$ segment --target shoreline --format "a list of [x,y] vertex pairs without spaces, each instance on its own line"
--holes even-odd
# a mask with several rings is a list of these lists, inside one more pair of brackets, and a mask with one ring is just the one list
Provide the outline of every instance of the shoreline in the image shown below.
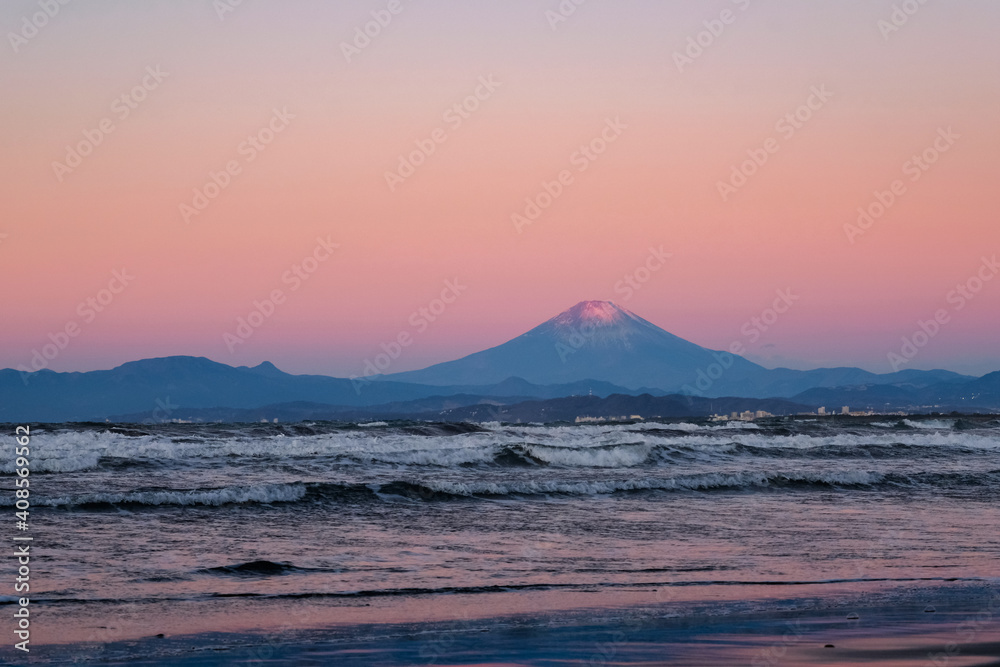
[[[430,612],[424,621],[344,623],[305,628],[302,619],[330,618],[319,605],[305,603],[289,609],[287,602],[257,620],[272,619],[255,630],[235,631],[214,624],[198,632],[158,636],[156,625],[144,637],[34,646],[28,663],[101,665],[124,664],[200,666],[239,664],[282,665],[312,664],[385,665],[536,665],[581,664],[603,665],[660,664],[699,666],[724,664],[771,665],[806,665],[875,664],[896,667],[958,667],[1000,664],[1000,589],[996,585],[958,585],[859,587],[847,594],[828,589],[826,595],[675,602],[628,603],[546,611],[440,618],[444,609],[462,609],[460,596],[441,596],[447,600],[414,600]],[[480,594],[481,610],[530,608],[542,602],[536,592],[503,594],[508,600]],[[341,614],[348,609],[338,605],[324,610]],[[0,659],[12,658],[10,647],[3,647]],[[372,617],[386,615],[387,609],[373,609]]]

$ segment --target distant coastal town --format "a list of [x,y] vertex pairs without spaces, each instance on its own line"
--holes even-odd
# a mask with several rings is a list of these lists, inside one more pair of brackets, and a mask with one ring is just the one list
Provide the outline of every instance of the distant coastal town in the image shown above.
[[[754,411],[732,412],[728,415],[724,415],[714,414],[709,417],[709,421],[717,422],[732,421],[753,421],[759,419],[771,418],[777,416],[769,412],[758,409],[758,411]],[[843,406],[838,413],[829,411],[824,407],[820,407],[814,412],[804,412],[798,413],[794,416],[831,416],[837,414],[844,416],[852,416],[856,417],[873,416],[877,414],[888,414],[905,416],[909,413],[900,412],[886,413],[877,413],[871,410],[865,411],[852,411],[849,406]]]
[[[829,411],[824,407],[820,407],[814,412],[800,412],[790,416],[807,417],[824,417],[837,416],[866,417],[879,415],[890,416],[906,416],[910,414],[902,411],[888,412],[876,412],[871,410],[863,411],[852,411],[849,406],[844,406],[838,411]],[[749,422],[762,419],[774,418],[780,416],[763,410],[751,411],[739,412],[734,411],[728,414],[714,414],[708,417],[709,422],[728,422],[732,421]],[[646,419],[640,415],[623,415],[619,416],[602,417],[580,416],[576,417],[575,423],[607,423],[644,421]]]

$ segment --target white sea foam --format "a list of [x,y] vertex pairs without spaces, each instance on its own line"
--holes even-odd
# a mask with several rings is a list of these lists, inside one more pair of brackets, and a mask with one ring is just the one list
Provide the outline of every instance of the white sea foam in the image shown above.
[[883,428],[895,428],[901,423],[909,427],[919,429],[953,429],[956,423],[956,420],[913,420],[904,418],[903,420],[892,422],[871,422],[871,426]]
[[153,506],[169,505],[180,506],[193,506],[197,505],[216,506],[228,504],[291,502],[299,500],[305,495],[306,489],[302,483],[250,486],[239,486],[210,489],[141,491],[121,493],[97,493],[33,500],[35,505],[55,507],[95,504],[135,504]]
[[924,429],[949,429],[953,428],[955,424],[955,420],[916,420],[904,419],[903,423],[913,428]]
[[[756,448],[762,453],[831,447],[849,450],[863,446],[890,446],[901,443],[916,447],[958,448],[982,451],[1000,451],[1000,439],[995,435],[941,428],[924,428],[912,431],[840,432],[822,435],[801,434],[773,435],[754,429],[723,429],[715,427],[670,429],[687,433],[658,433],[650,428],[637,429],[634,425],[559,427],[506,426],[502,430],[451,436],[422,436],[361,430],[309,436],[208,438],[176,442],[165,435],[130,436],[107,432],[75,432],[41,433],[32,437],[32,472],[70,472],[90,469],[116,461],[146,461],[163,462],[234,457],[280,457],[286,462],[291,458],[333,457],[341,464],[383,463],[387,464],[449,467],[492,463],[505,447],[518,447],[536,459],[554,466],[615,468],[642,465],[656,460],[649,457],[656,447],[667,454],[681,452],[707,461],[719,457],[744,456],[734,451],[734,443]],[[8,458],[0,468],[5,473],[14,472],[14,461]]]
[[[35,472],[73,472],[97,467],[100,456],[99,452],[91,450],[84,450],[77,452],[46,452],[29,457],[30,463],[30,471]],[[16,459],[10,458],[0,464],[0,472],[7,473],[13,473],[17,470]]]
[[574,467],[589,467],[608,468],[629,467],[639,465],[646,461],[653,446],[645,443],[634,443],[605,447],[574,448],[537,445],[528,445],[524,448],[531,456],[547,463],[555,465]]
[[760,426],[751,422],[735,421],[727,421],[715,426],[712,426],[708,428],[719,430],[760,430]]

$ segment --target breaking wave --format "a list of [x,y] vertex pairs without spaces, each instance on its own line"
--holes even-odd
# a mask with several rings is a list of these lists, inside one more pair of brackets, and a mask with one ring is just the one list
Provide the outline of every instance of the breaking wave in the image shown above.
[[49,498],[33,494],[33,505],[60,508],[103,509],[167,506],[218,506],[234,504],[263,504],[281,502],[293,502],[302,499],[306,493],[306,485],[300,484],[277,484],[253,486],[240,486],[187,490],[156,490],[113,493],[95,493]]
[[[967,487],[1000,487],[1000,469],[984,473],[963,472],[906,474],[865,470],[818,471],[796,470],[792,471],[756,471],[705,473],[653,478],[480,480],[459,481],[402,479],[388,482],[364,484],[346,484],[331,482],[306,482],[199,489],[94,493],[49,498],[34,496],[33,504],[52,508],[98,510],[154,508],[164,506],[218,507],[228,505],[257,505],[291,503],[353,503],[392,502],[402,500],[433,501],[510,498],[530,496],[605,496],[624,493],[662,492],[746,492],[796,490],[800,491],[842,489],[953,489]],[[10,506],[14,500],[4,499],[0,506]]]
[[[640,466],[667,466],[689,461],[730,461],[741,457],[789,459],[892,458],[896,457],[935,458],[957,454],[991,454],[1000,451],[1000,439],[995,431],[953,426],[957,423],[941,420],[932,427],[906,427],[906,433],[879,427],[831,433],[776,432],[758,428],[725,428],[681,423],[574,427],[502,427],[492,431],[480,429],[466,430],[464,425],[406,425],[386,430],[381,427],[348,429],[333,433],[294,436],[281,434],[271,436],[215,437],[188,434],[184,437],[91,430],[39,434],[32,437],[32,473],[61,473],[95,469],[151,468],[160,465],[186,465],[208,459],[240,459],[279,460],[286,464],[304,461],[353,466],[376,464],[454,468],[474,466],[550,466],[570,468],[628,468]],[[13,474],[15,462],[9,458],[0,465],[0,473]]]

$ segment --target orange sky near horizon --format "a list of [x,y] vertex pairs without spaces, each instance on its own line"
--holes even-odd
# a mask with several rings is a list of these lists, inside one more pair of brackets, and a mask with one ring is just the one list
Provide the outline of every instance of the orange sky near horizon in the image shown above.
[[[1000,5],[983,0],[925,5],[893,26],[893,2],[794,3],[752,0],[587,2],[552,27],[559,1],[394,3],[244,2],[221,16],[206,1],[70,3],[31,34],[38,3],[18,0],[0,8],[7,43],[0,64],[4,95],[0,176],[5,188],[0,247],[4,324],[0,334],[0,368],[22,366],[71,323],[80,329],[47,365],[54,370],[94,370],[145,357],[191,354],[239,366],[270,360],[285,371],[349,376],[403,331],[415,338],[389,372],[411,370],[500,344],[585,299],[609,299],[677,335],[715,350],[740,340],[760,364],[803,368],[848,365],[889,373],[887,355],[943,308],[949,320],[905,368],[946,368],[978,375],[1000,368],[996,331],[1000,284],[989,260],[1000,250],[994,191],[1000,145],[1000,49],[995,38]],[[789,288],[800,300],[754,342],[740,330]],[[468,288],[422,331],[411,319],[455,279]],[[238,345],[224,338],[277,290],[284,297]],[[374,13],[387,24],[348,60],[343,51]],[[511,218],[547,192],[559,192],[534,221],[519,228]],[[123,268],[133,278],[98,311],[90,307]],[[878,211],[878,198],[894,200],[866,230],[855,226],[859,207]],[[385,176],[415,151],[421,164],[390,187]],[[752,174],[724,197],[719,189],[741,165]],[[671,259],[647,275],[640,267],[661,246]],[[213,178],[224,186],[195,214],[196,192],[213,193]],[[707,44],[678,68],[689,39]],[[67,152],[80,145],[88,154],[70,169]],[[625,277],[649,277],[636,289],[623,289]]]

